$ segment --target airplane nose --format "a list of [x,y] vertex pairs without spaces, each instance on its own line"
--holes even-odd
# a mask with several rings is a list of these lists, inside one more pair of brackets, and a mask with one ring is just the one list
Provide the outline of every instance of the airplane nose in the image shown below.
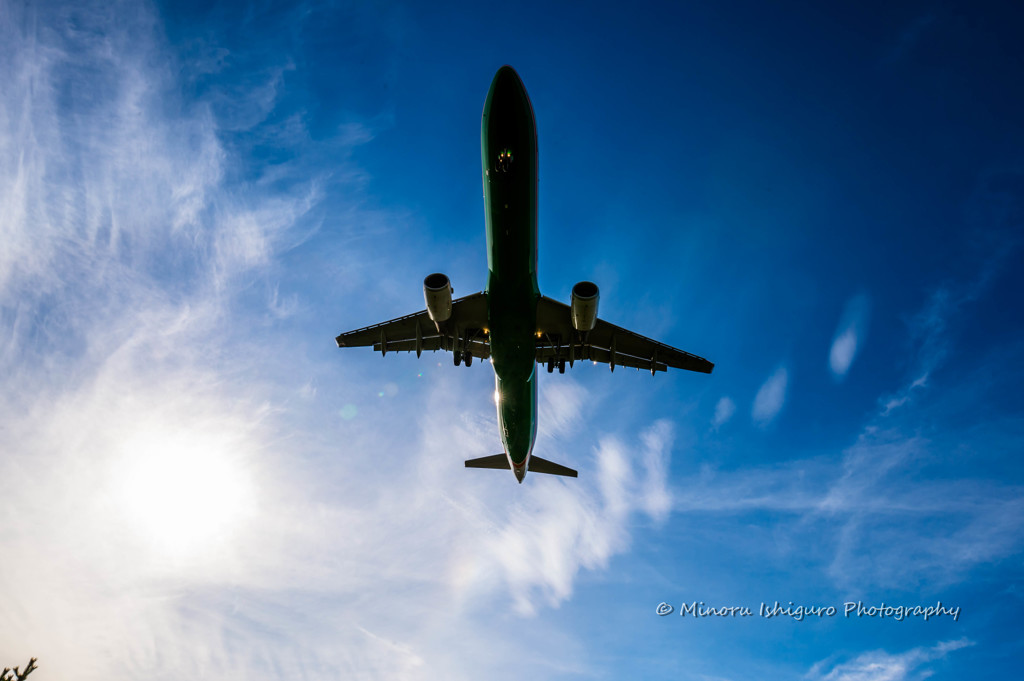
[[507,88],[512,87],[517,89],[522,87],[522,82],[514,68],[508,65],[504,65],[495,74],[492,85],[497,88]]
[[525,92],[525,87],[517,72],[510,66],[506,65],[501,67],[496,73],[492,82],[491,89],[494,97],[507,106],[513,103],[520,103],[527,99]]

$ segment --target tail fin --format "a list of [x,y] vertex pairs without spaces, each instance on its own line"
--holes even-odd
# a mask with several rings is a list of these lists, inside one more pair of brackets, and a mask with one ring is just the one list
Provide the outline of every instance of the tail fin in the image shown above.
[[528,470],[532,472],[548,474],[575,478],[579,477],[577,471],[553,462],[541,458],[532,454],[529,460]]
[[495,455],[482,457],[465,461],[465,466],[469,468],[506,469],[507,470],[511,469],[508,458],[505,453]]
[[[578,475],[577,471],[561,465],[541,458],[535,455],[531,455],[527,469],[532,472],[576,478]],[[470,468],[502,469],[507,470],[511,469],[508,458],[505,453],[477,458],[465,461],[465,467]]]

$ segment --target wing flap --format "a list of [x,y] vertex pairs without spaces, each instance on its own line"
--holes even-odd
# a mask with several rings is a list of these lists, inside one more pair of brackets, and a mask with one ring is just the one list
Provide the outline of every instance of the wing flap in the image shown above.
[[[655,371],[667,372],[669,366],[663,362],[650,358],[635,357],[616,351],[614,361],[615,366],[620,366],[651,371],[652,363]],[[591,347],[588,354],[591,361],[607,364],[611,364],[611,352],[602,348],[596,347]]]
[[[615,366],[622,366],[650,371],[653,363],[655,371],[666,372],[669,367],[663,362],[649,358],[637,357],[630,356],[617,351],[615,359]],[[589,345],[576,345],[574,361],[591,361],[597,363],[609,364],[611,355],[610,351],[602,348]],[[538,345],[536,355],[537,361],[542,364],[553,358],[557,360],[567,358],[568,348],[548,345]]]
[[336,337],[337,347],[359,347],[379,345],[383,337],[390,346],[391,341],[415,340],[418,326],[420,336],[437,334],[436,327],[425,310],[420,312],[408,315],[341,334]]
[[[489,345],[486,341],[474,340],[466,341],[464,346],[475,358],[486,359],[490,357]],[[397,341],[387,340],[386,352],[417,352],[416,341],[412,340],[401,340]],[[440,335],[421,339],[420,350],[424,352],[428,351],[449,350],[445,345],[445,340]],[[375,351],[380,352],[383,346],[379,341],[372,346]]]

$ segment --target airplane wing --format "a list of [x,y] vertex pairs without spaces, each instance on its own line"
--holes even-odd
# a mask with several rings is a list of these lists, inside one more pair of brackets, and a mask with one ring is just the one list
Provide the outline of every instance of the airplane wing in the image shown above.
[[543,296],[538,300],[537,315],[537,362],[548,363],[548,370],[552,372],[553,364],[558,364],[561,372],[564,368],[563,361],[587,360],[609,364],[613,371],[615,366],[623,366],[655,372],[675,368],[710,374],[715,364],[703,358],[667,345],[598,319],[593,329],[583,333],[576,331],[572,324],[570,306]]
[[441,350],[467,352],[477,358],[488,358],[490,354],[487,327],[486,293],[479,293],[453,300],[451,317],[438,328],[425,310],[381,323],[344,333],[336,337],[337,347],[371,347],[384,355],[388,352],[416,352]]

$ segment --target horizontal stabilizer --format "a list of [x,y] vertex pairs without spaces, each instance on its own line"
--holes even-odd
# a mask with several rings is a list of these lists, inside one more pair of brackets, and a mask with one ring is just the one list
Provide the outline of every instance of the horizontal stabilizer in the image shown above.
[[578,475],[577,471],[550,461],[541,458],[533,454],[529,460],[528,470],[532,472],[563,476],[576,478]]
[[482,457],[465,461],[465,467],[470,468],[503,469],[507,470],[511,469],[507,455],[503,453],[495,455]]

